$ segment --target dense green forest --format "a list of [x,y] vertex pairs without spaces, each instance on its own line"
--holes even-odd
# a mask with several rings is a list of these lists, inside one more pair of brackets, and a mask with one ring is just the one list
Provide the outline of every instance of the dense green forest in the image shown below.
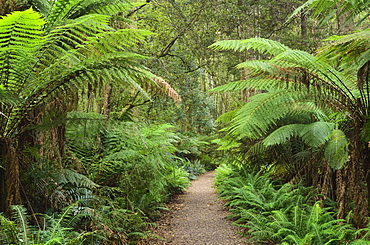
[[369,208],[370,174],[370,4],[369,0],[212,0],[0,0],[0,244],[134,244],[150,234],[149,230],[171,197],[185,190],[192,179],[207,171],[217,169],[216,186],[221,198],[225,199],[236,225],[245,228],[245,235],[258,244],[370,244]]

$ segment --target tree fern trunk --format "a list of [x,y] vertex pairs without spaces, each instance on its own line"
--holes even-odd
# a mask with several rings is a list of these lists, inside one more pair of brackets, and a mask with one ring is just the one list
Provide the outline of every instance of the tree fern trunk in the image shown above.
[[3,16],[10,13],[14,11],[18,11],[22,9],[26,9],[30,6],[24,2],[18,3],[21,1],[13,0],[0,0],[0,16]]
[[365,218],[369,215],[368,208],[368,194],[364,187],[365,181],[364,168],[365,154],[364,156],[363,145],[361,139],[361,134],[363,123],[360,116],[354,115],[354,122],[352,140],[352,148],[350,156],[350,160],[342,170],[338,171],[337,180],[337,200],[339,204],[338,218],[345,218],[345,217],[351,209],[350,204],[353,200],[354,223],[359,228],[366,227],[367,222]]
[[20,185],[19,161],[16,150],[13,144],[14,143],[11,139],[7,138],[2,138],[0,143],[1,149],[1,158],[2,164],[1,164],[4,168],[2,171],[2,177],[4,177],[1,182],[1,202],[0,206],[2,209],[0,212],[4,212],[8,217],[11,213],[11,205],[16,205],[21,204]]
[[361,140],[361,135],[363,124],[362,120],[355,118],[354,132],[353,149],[351,155],[351,170],[349,178],[350,182],[354,185],[352,187],[354,202],[354,217],[358,227],[361,228],[365,227],[367,222],[366,219],[368,215],[368,196],[365,190],[364,186],[365,180],[364,171],[365,155],[363,149],[363,144]]

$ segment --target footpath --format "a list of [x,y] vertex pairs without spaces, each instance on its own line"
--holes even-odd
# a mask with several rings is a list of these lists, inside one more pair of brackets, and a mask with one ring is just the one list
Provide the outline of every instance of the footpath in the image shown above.
[[198,177],[198,179],[193,181],[187,192],[178,196],[168,207],[171,210],[165,212],[163,218],[158,222],[158,226],[152,232],[166,240],[152,238],[140,244],[145,245],[217,245],[238,245],[247,244],[245,238],[243,238],[237,233],[238,227],[231,225],[232,221],[228,220],[225,216],[229,214],[222,205],[221,201],[217,199],[217,194],[212,186],[215,172],[209,172]]

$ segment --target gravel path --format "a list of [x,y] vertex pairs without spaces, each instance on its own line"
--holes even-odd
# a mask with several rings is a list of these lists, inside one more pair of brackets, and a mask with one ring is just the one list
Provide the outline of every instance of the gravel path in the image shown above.
[[166,212],[163,218],[158,223],[158,227],[152,232],[157,235],[164,238],[166,240],[152,239],[143,242],[142,244],[155,245],[164,245],[168,244],[175,245],[235,245],[246,244],[245,239],[240,238],[240,236],[237,232],[237,227],[231,225],[231,221],[225,218],[228,213],[222,206],[222,202],[217,199],[217,195],[212,187],[213,183],[214,172],[208,172],[197,179],[193,181],[187,192],[178,196],[169,206],[170,211]]

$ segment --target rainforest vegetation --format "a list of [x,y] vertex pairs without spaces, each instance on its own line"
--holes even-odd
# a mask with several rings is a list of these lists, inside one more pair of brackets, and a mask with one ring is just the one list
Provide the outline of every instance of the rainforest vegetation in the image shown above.
[[146,0],[0,0],[0,244],[134,244],[142,238],[150,235],[150,228],[173,195],[182,192],[197,175],[216,169],[216,189],[230,211],[235,224],[244,228],[244,235],[257,244],[370,244],[369,208],[370,178],[370,2],[366,0]]

